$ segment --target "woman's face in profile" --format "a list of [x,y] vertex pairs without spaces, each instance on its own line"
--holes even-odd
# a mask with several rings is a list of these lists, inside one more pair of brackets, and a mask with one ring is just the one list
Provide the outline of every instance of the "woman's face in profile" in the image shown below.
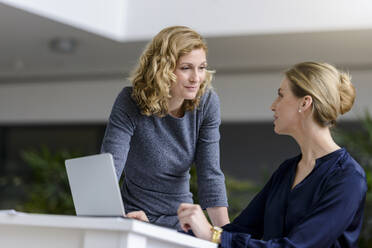
[[195,98],[197,94],[201,84],[205,79],[207,63],[206,58],[206,54],[204,49],[196,49],[185,55],[180,57],[177,63],[174,73],[176,75],[177,79],[176,83],[171,86],[170,91],[172,98],[176,98],[184,100],[190,100]]
[[274,131],[279,134],[291,134],[298,127],[300,119],[300,115],[299,111],[300,103],[301,99],[295,96],[290,88],[288,79],[284,78],[278,90],[278,96],[272,104],[271,109],[274,113]]

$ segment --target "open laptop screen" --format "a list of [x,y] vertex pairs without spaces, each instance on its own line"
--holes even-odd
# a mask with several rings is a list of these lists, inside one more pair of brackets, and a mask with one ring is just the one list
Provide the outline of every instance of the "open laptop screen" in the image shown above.
[[65,161],[66,168],[75,208],[76,214],[80,216],[125,216],[124,207],[115,171],[113,159],[111,154],[105,153],[106,154],[101,154],[70,159]]

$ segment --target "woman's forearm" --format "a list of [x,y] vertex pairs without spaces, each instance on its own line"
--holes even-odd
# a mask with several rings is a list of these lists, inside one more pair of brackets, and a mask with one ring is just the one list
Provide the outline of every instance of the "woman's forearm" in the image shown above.
[[218,226],[220,227],[229,223],[230,223],[228,215],[227,207],[213,207],[211,208],[207,208],[207,211],[211,221],[214,226]]

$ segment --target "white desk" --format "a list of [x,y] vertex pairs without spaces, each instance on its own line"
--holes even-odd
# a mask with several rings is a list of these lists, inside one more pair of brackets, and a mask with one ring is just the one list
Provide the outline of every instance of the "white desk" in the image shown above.
[[0,213],[0,246],[6,248],[47,248],[135,248],[188,248],[192,247],[217,248],[216,244],[179,233],[174,230],[130,219],[114,218],[98,218],[55,215],[29,214],[21,213],[10,214],[5,213]]

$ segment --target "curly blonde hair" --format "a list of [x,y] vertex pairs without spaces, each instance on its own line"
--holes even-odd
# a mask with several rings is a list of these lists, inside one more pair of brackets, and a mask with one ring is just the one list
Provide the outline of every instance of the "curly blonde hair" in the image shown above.
[[[207,54],[207,45],[203,38],[196,31],[184,26],[173,26],[164,29],[159,32],[146,47],[139,59],[139,63],[132,73],[130,79],[133,85],[132,97],[136,102],[140,109],[142,114],[149,116],[154,115],[162,117],[168,114],[168,101],[171,97],[170,92],[170,88],[172,84],[176,83],[177,78],[174,72],[177,62],[180,57],[189,53],[195,49],[203,49]],[[191,100],[185,100],[182,106],[183,111],[191,111],[198,107],[200,100],[207,88],[211,87],[212,75],[215,71],[206,70],[205,80],[201,83],[200,88],[195,98]]]

